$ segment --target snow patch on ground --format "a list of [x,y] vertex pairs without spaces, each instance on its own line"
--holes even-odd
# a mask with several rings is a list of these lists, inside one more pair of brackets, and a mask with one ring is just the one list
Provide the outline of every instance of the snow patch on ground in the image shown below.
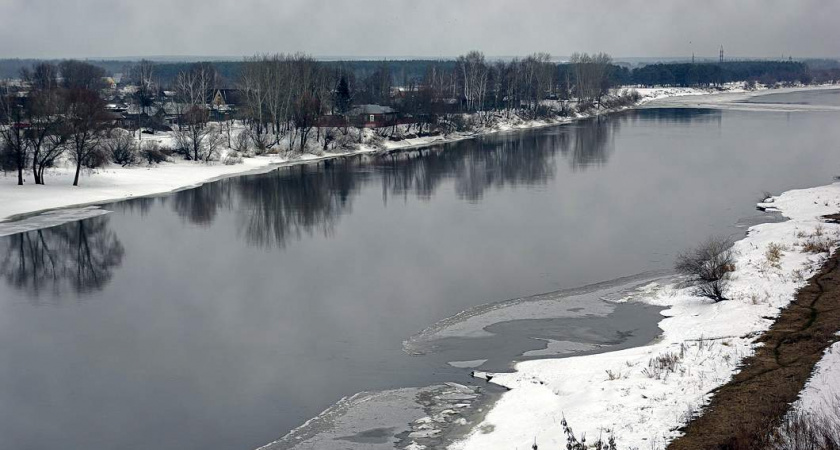
[[[529,448],[536,440],[540,448],[563,448],[566,441],[559,423],[565,417],[578,435],[584,433],[589,437],[614,433],[621,448],[662,448],[679,434],[678,429],[709,401],[711,391],[730,380],[742,360],[753,352],[756,337],[769,328],[781,309],[792,301],[796,292],[820,267],[828,255],[804,252],[803,245],[812,235],[836,241],[840,233],[840,224],[822,223],[821,216],[840,211],[840,184],[787,192],[762,205],[776,209],[790,220],[751,226],[745,238],[735,243],[736,259],[734,276],[727,292],[729,300],[718,303],[693,295],[691,289],[653,283],[641,287],[629,297],[667,307],[659,326],[664,332],[658,341],[648,346],[586,356],[520,362],[513,373],[491,374],[492,382],[510,388],[466,438],[451,445],[452,450]],[[770,243],[782,245],[782,257],[776,262],[766,256]],[[819,367],[835,377],[836,355]]]
[[821,360],[817,364],[811,377],[807,383],[794,407],[797,411],[833,419],[840,419],[840,387],[838,383],[840,379],[840,341],[829,347]]

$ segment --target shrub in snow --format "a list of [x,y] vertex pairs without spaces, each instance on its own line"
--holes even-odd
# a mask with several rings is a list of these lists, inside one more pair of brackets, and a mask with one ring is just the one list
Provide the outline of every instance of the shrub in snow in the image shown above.
[[780,268],[780,264],[782,255],[782,252],[788,249],[783,245],[772,242],[768,246],[765,255],[768,265],[775,268]]
[[595,109],[595,105],[593,101],[589,100],[579,101],[576,106],[576,112],[582,115],[586,115],[590,113]]
[[12,172],[17,170],[17,156],[15,152],[9,144],[4,141],[0,141],[0,169],[5,173]]
[[243,154],[248,153],[250,149],[251,145],[250,133],[248,130],[244,130],[237,134],[233,139],[231,148],[236,152]]
[[120,129],[112,129],[103,141],[102,144],[109,156],[112,163],[118,164],[124,167],[136,164],[140,158],[139,152],[133,136],[130,132]]
[[772,450],[840,450],[840,395],[833,398],[825,400],[828,407],[822,412],[807,412],[795,411],[787,416],[777,428],[773,430],[764,438],[765,442],[757,442],[756,448],[764,448]]
[[453,114],[450,120],[450,123],[452,131],[461,132],[469,132],[474,130],[476,126],[476,122],[474,118],[470,116],[463,114]]
[[380,149],[384,149],[384,141],[382,137],[377,134],[373,134],[368,138],[366,143],[370,146],[374,148]]
[[[567,440],[566,450],[588,450],[592,449],[599,450],[618,450],[614,436],[611,433],[606,442],[600,437],[591,445],[587,445],[585,435],[578,440],[571,427],[566,420],[564,416],[560,422]],[[531,449],[538,450],[537,442],[535,442]]]
[[161,149],[158,143],[153,141],[143,143],[140,152],[140,156],[147,161],[148,165],[154,164],[158,164],[167,160],[167,150]]
[[272,135],[266,132],[258,133],[252,130],[248,130],[243,132],[248,134],[247,135],[250,143],[255,147],[255,153],[259,155],[267,153],[272,141]]
[[734,269],[734,255],[731,242],[727,238],[712,237],[697,247],[677,256],[675,268],[678,272],[690,278],[692,282],[696,283],[695,294],[712,299],[716,302],[725,300],[724,291],[729,281],[729,275]]
[[354,150],[358,147],[356,135],[355,137],[347,128],[344,131],[337,133],[334,143],[334,148],[341,150],[350,151]]
[[241,154],[236,151],[231,150],[220,159],[224,165],[230,165],[241,164],[243,161]]
[[95,169],[107,165],[110,159],[110,154],[105,146],[99,145],[87,153],[81,162],[82,166],[88,169]]
[[796,236],[800,238],[805,238],[804,242],[800,243],[803,251],[813,253],[829,253],[834,246],[836,245],[837,241],[836,237],[827,236],[822,225],[818,225],[810,235],[800,231]]

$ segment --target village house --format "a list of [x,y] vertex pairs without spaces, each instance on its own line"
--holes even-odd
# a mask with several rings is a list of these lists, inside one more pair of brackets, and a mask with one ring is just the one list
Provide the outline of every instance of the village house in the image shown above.
[[359,105],[350,110],[348,117],[349,122],[361,127],[368,128],[376,128],[390,126],[394,124],[398,117],[397,113],[393,108],[386,106],[371,104]]

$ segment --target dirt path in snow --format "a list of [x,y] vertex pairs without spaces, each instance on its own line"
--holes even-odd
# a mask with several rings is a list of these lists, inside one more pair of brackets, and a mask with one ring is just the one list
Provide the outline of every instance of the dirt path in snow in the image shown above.
[[[840,251],[827,260],[823,267],[797,295],[793,303],[784,310],[773,325],[758,341],[763,343],[752,357],[746,359],[742,369],[731,381],[714,392],[712,400],[700,416],[686,426],[684,436],[673,441],[667,448],[673,450],[725,449],[740,450],[763,448],[760,440],[782,417],[796,399],[826,348],[839,339],[835,336],[840,327]],[[840,215],[826,217],[830,220],[840,220]]]

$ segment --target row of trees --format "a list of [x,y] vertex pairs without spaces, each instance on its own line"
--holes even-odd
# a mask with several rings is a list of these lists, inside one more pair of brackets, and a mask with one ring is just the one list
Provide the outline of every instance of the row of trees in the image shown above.
[[96,89],[101,80],[101,73],[98,68],[81,62],[67,61],[57,67],[46,63],[37,65],[33,70],[23,72],[31,88],[25,97],[4,88],[0,93],[0,146],[3,169],[11,167],[17,171],[18,184],[22,186],[24,170],[30,169],[36,184],[44,184],[44,169],[51,167],[66,152],[75,164],[74,185],[78,185],[79,174],[82,167],[95,167],[103,163],[99,152],[101,139],[109,121],[102,99]]
[[[418,134],[437,129],[462,129],[463,113],[470,113],[485,125],[501,115],[534,117],[567,113],[571,107],[617,106],[626,99],[603,98],[616,84],[715,84],[719,80],[767,78],[806,81],[808,70],[801,62],[742,62],[651,65],[632,70],[614,65],[609,54],[574,54],[568,63],[556,64],[546,52],[506,61],[490,61],[480,52],[474,50],[451,61],[427,61],[422,76],[413,65],[414,77],[395,83],[399,76],[391,63],[367,64],[361,73],[354,62],[321,62],[303,54],[256,55],[238,63],[240,68],[234,81],[220,74],[215,63],[197,63],[185,66],[168,82],[160,82],[160,65],[145,60],[133,65],[128,77],[132,85],[128,98],[109,92],[115,102],[128,101],[136,106],[137,139],[142,139],[143,120],[166,109],[166,115],[175,114],[174,150],[190,160],[209,161],[223,145],[240,150],[270,148],[281,142],[304,151],[313,137],[326,148],[332,140],[349,137],[346,128],[338,138],[334,127],[354,124],[347,116],[355,106],[371,103],[393,107],[395,116],[410,116]],[[57,64],[41,63],[22,71],[25,90],[0,86],[0,160],[3,170],[16,169],[20,185],[25,171],[31,171],[36,184],[44,184],[44,171],[65,156],[75,164],[75,186],[82,168],[98,166],[108,160],[128,165],[137,159],[140,146],[112,127],[118,119],[104,110],[104,70],[84,62],[69,60]],[[213,122],[214,93],[222,86],[236,86],[238,98],[236,116],[227,111],[216,118],[237,119],[247,125],[247,133],[233,135],[231,121]],[[159,155],[151,155],[149,161],[165,158]]]
[[239,84],[244,97],[244,106],[241,111],[254,130],[254,139],[258,146],[263,147],[277,143],[285,134],[290,134],[290,148],[298,141],[301,148],[305,148],[311,131],[320,115],[324,112],[324,105],[337,102],[333,99],[339,80],[311,57],[301,54],[287,55],[277,54],[256,56],[246,59]]

